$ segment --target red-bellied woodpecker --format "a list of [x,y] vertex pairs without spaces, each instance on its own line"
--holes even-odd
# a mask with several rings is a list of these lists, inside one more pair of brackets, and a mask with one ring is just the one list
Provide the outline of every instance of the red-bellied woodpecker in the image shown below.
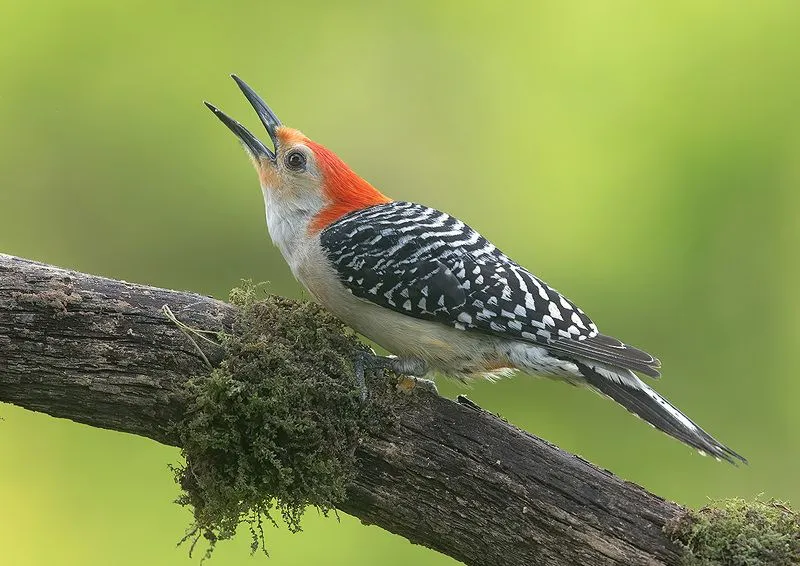
[[240,124],[207,102],[207,106],[241,140],[256,168],[265,200],[268,231],[297,279],[323,305],[357,331],[396,355],[391,366],[402,374],[423,375],[429,370],[456,377],[498,377],[519,370],[586,386],[608,396],[655,427],[706,454],[735,463],[746,459],[722,445],[636,376],[636,372],[658,378],[660,362],[650,354],[600,333],[590,318],[571,301],[508,257],[473,229],[452,216],[420,204],[392,200],[356,174],[333,153],[296,130],[284,127],[264,101],[241,78],[233,77],[266,128],[275,148],[271,150]]

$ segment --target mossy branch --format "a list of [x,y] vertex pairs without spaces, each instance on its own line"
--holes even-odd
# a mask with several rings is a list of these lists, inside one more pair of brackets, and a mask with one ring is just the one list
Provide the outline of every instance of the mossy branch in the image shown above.
[[800,516],[789,508],[787,504],[774,500],[767,501],[757,500],[750,502],[740,499],[731,499],[714,503],[696,511],[688,510],[669,521],[665,527],[665,533],[686,550],[680,566],[795,566],[800,564]]
[[[186,385],[188,404],[185,417],[175,424],[175,433],[183,452],[186,464],[175,469],[176,479],[185,492],[179,501],[194,511],[195,523],[185,538],[192,540],[192,547],[202,537],[209,541],[208,557],[218,541],[233,538],[240,523],[247,523],[252,536],[252,549],[267,549],[262,522],[277,524],[272,512],[276,509],[291,532],[300,531],[300,519],[306,507],[313,506],[326,516],[346,499],[346,488],[357,472],[356,449],[364,438],[390,425],[392,410],[377,402],[364,402],[353,378],[352,360],[346,354],[366,348],[335,318],[315,304],[297,302],[260,293],[251,282],[231,292],[231,303],[238,308],[231,329],[215,334],[225,353],[224,360],[207,374],[194,377]],[[190,327],[171,317],[187,334],[208,341],[208,332]]]
[[[267,325],[237,328],[241,308],[199,295],[136,285],[65,270],[0,254],[0,400],[86,424],[136,434],[185,448],[187,467],[177,471],[202,527],[212,525],[211,538],[228,535],[234,523],[250,517],[254,531],[261,530],[261,513],[273,510],[271,495],[282,496],[277,505],[292,526],[304,504],[334,507],[472,565],[677,565],[691,557],[709,564],[785,564],[761,561],[747,541],[773,549],[772,542],[785,543],[787,564],[796,564],[796,522],[763,520],[747,513],[719,530],[736,543],[729,546],[719,534],[682,519],[687,511],[518,429],[464,400],[449,401],[422,387],[405,393],[381,380],[371,380],[369,416],[354,389],[349,365],[359,345],[339,324],[313,306],[275,299],[254,308]],[[161,310],[165,304],[185,327],[231,336],[230,340],[192,340]],[[723,554],[701,550],[705,539]],[[267,486],[259,474],[274,474]],[[684,527],[663,530],[675,520]],[[262,343],[253,358],[252,343]],[[717,517],[706,514],[710,525]]]

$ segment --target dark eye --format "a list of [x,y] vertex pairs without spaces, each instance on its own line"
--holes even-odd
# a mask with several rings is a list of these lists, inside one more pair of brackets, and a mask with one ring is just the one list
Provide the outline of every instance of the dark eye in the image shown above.
[[305,169],[307,160],[305,155],[301,151],[295,150],[289,152],[286,156],[285,161],[288,168],[292,170],[299,171]]

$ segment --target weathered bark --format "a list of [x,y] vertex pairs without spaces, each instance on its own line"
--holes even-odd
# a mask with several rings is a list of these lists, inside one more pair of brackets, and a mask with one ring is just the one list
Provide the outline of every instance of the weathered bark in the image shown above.
[[[358,452],[360,471],[341,510],[472,565],[640,565],[677,564],[680,552],[661,532],[665,522],[683,509],[512,426],[463,399],[453,402],[420,387],[403,399],[397,425],[364,442]],[[143,286],[65,270],[0,254],[0,401],[103,428],[136,434],[174,445],[168,426],[181,416],[185,404],[181,386],[187,378],[208,370],[200,353],[161,309],[166,303],[182,322],[198,328],[221,329],[231,322],[235,309],[224,303],[204,296]],[[212,364],[220,362],[222,351],[204,347],[204,354]]]

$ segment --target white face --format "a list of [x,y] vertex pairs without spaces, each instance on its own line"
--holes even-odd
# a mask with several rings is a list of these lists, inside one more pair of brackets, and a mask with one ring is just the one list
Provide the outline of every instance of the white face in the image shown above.
[[283,199],[295,201],[309,200],[317,200],[323,193],[323,178],[313,151],[304,142],[305,138],[298,131],[287,128],[279,128],[278,133],[279,143],[274,161],[265,157],[254,158],[254,164],[258,172],[262,188],[265,193],[271,192]]

